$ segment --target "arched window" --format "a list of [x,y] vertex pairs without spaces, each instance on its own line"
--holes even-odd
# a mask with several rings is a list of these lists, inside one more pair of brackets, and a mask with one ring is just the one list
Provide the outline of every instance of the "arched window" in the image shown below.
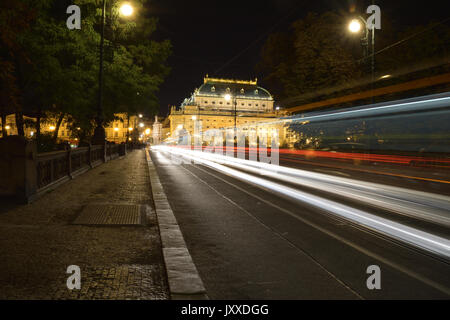
[[240,93],[243,94],[245,93],[243,92],[245,92],[243,88],[241,88]]
[[211,88],[211,92],[215,92],[215,87],[213,85]]

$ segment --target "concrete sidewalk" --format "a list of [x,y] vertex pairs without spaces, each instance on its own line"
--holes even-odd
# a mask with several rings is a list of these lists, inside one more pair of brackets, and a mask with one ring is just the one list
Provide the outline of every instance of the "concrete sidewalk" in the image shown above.
[[[0,202],[0,299],[166,299],[170,298],[161,248],[161,241],[155,214],[153,209],[149,174],[144,150],[135,150],[125,157],[103,164],[68,182],[29,205],[16,205]],[[122,216],[128,214],[126,208],[131,208],[142,214],[139,218],[140,223],[135,225],[85,224],[76,225],[77,218],[91,208],[91,213],[94,204],[96,209],[108,206],[122,210]],[[69,290],[65,284],[69,275],[66,271],[69,265],[78,265],[81,270],[81,290]]]

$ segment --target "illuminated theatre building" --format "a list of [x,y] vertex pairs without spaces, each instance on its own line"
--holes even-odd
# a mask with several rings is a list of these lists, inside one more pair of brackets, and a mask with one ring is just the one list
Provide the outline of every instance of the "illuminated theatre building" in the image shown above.
[[222,131],[234,129],[236,118],[236,128],[243,134],[250,135],[250,132],[257,133],[259,137],[266,136],[270,146],[272,134],[276,134],[279,138],[279,143],[283,145],[284,127],[275,121],[283,114],[278,110],[274,110],[274,99],[266,89],[257,86],[257,80],[253,81],[234,80],[211,78],[206,76],[203,83],[190,97],[185,99],[179,108],[172,107],[168,118],[170,125],[170,132],[165,140],[168,143],[176,143],[180,142],[179,136],[189,136],[194,144],[195,126],[201,126],[203,144],[208,140],[205,136],[205,132],[217,129]]

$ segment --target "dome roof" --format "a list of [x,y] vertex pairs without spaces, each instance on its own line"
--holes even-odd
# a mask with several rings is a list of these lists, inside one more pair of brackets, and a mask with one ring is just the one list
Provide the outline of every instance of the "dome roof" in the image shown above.
[[205,78],[204,84],[200,86],[196,93],[197,95],[201,95],[222,97],[227,94],[235,95],[240,98],[257,99],[272,99],[272,97],[268,91],[256,85],[256,81],[243,81],[233,80],[213,79]]

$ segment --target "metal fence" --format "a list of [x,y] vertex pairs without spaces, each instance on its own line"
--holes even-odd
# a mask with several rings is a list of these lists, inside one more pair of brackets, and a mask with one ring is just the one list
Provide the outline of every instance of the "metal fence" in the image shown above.
[[104,162],[111,160],[126,154],[127,145],[118,145],[106,144],[104,145],[97,145],[86,147],[82,147],[65,151],[60,151],[37,154],[36,171],[37,187],[38,191],[42,189],[74,176]]

